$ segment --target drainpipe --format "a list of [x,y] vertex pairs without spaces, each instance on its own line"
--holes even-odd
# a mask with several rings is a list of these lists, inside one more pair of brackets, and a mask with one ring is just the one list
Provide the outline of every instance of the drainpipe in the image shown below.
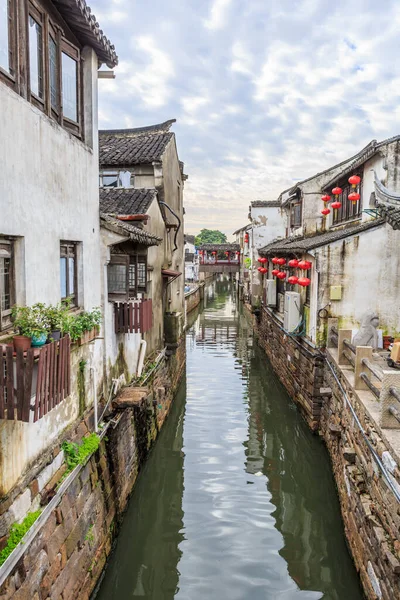
[[97,434],[98,430],[98,409],[97,394],[97,390],[96,379],[95,370],[93,366],[90,367],[90,371],[92,374],[92,380],[94,388],[94,425],[95,431]]
[[174,246],[173,252],[178,249],[178,246],[176,242],[177,237],[179,229],[181,228],[181,221],[177,214],[169,207],[169,205],[162,201],[159,201],[159,204],[165,206],[173,215],[178,221],[178,226],[176,230],[175,229],[174,244],[175,248]]
[[141,376],[143,369],[144,362],[147,345],[146,341],[142,339],[140,343],[139,356],[138,360],[137,373],[137,377],[141,377]]

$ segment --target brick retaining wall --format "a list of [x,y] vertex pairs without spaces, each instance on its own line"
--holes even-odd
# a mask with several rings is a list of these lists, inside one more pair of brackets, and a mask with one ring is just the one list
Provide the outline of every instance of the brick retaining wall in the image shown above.
[[[152,392],[146,405],[125,409],[114,416],[118,422],[114,429],[110,426],[98,449],[62,496],[61,500],[0,588],[0,600],[88,600],[103,570],[140,468],[167,416],[185,364],[185,340],[183,339],[174,353],[169,354],[155,375],[150,385]],[[4,499],[0,504],[0,525],[10,526],[5,517],[8,513],[15,522],[15,512],[12,508],[21,504],[20,498],[29,493],[29,501],[26,505],[24,513],[55,495],[55,488],[65,469],[61,462],[54,474],[49,471],[50,480],[42,489],[38,483],[42,474],[50,465],[43,465],[43,469],[19,488],[20,494],[12,499]],[[81,438],[91,423],[87,420],[78,425],[68,439]],[[51,466],[61,452],[59,446],[54,451]]]

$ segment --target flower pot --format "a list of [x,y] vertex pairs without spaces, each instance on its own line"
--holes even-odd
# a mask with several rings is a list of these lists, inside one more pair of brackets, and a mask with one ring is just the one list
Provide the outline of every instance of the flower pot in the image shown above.
[[21,335],[17,336],[14,336],[13,339],[14,350],[17,351],[17,349],[22,349],[23,351],[27,351],[31,346],[31,338],[27,336]]
[[61,338],[61,331],[59,330],[54,330],[52,331],[51,331],[48,337],[48,341],[50,342],[59,341]]
[[47,333],[46,332],[36,335],[32,335],[32,346],[35,347],[40,347],[44,345],[46,343],[47,339]]
[[383,336],[383,348],[385,349],[389,349],[390,344],[392,343],[393,339],[391,336]]

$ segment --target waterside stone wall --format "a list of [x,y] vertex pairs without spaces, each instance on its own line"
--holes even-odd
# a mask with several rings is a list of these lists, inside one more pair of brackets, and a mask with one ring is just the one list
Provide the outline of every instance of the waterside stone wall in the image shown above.
[[[341,388],[328,366],[324,356],[301,340],[288,336],[281,328],[280,322],[270,311],[262,309],[259,315],[251,317],[256,335],[276,372],[312,430],[322,436],[329,452],[339,497],[346,538],[368,600],[400,600],[400,505],[382,475],[348,405]],[[383,464],[394,487],[400,492],[400,430],[382,429],[379,425],[379,403],[370,391],[354,391],[354,373],[352,367],[337,367],[337,350],[326,350],[326,358],[344,389],[375,453]]]
[[201,283],[193,289],[185,294],[185,307],[186,315],[199,305],[201,301],[204,296],[204,283]]
[[[384,479],[361,432],[338,384],[328,367],[325,370],[325,381],[332,391],[332,397],[323,403],[320,424],[320,432],[324,439],[330,455],[341,507],[347,540],[367,598],[371,599],[400,600],[400,505]],[[378,424],[379,412],[379,403],[370,392],[354,392],[354,373],[351,368],[338,368],[333,351],[327,351],[327,358],[349,399],[373,449],[384,465],[395,488],[400,492],[399,442],[400,432],[396,430],[381,429]]]
[[298,406],[310,427],[314,431],[318,430],[323,397],[321,390],[323,386],[323,359],[318,351],[302,339],[288,336],[283,329],[283,325],[275,315],[269,309],[261,308],[259,314],[252,316],[254,330],[260,344],[265,351],[274,369],[291,397]]
[[[147,456],[148,452],[167,416],[185,364],[185,340],[172,352],[168,352],[150,382],[146,382],[148,393],[146,398],[135,406],[116,411],[98,450],[94,453],[69,486],[16,565],[10,572],[0,588],[0,600],[88,600],[103,570],[140,468]],[[63,452],[58,444],[47,458],[50,462],[32,470],[32,476],[27,475],[19,487],[17,496],[11,495],[0,503],[0,524],[3,546],[7,539],[7,531],[12,522],[23,519],[27,512],[45,504],[56,495],[56,487],[66,469],[62,459]],[[75,430],[69,432],[68,440],[79,440],[88,430],[93,431],[93,418],[89,415]]]

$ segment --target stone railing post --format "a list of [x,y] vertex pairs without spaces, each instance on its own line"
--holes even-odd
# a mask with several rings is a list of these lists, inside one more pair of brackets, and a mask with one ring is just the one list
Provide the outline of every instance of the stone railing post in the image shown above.
[[328,322],[327,341],[327,347],[328,349],[332,348],[336,348],[332,341],[331,331],[332,327],[335,327],[337,331],[338,329],[338,318],[328,318]]
[[400,429],[400,421],[390,412],[389,407],[392,406],[400,413],[400,401],[391,393],[390,388],[395,388],[399,396],[400,392],[400,371],[390,370],[383,370],[383,378],[381,391],[379,400],[380,402],[380,426],[386,428]]
[[355,370],[354,389],[359,390],[367,390],[369,389],[365,382],[361,378],[361,373],[366,371],[366,367],[362,364],[362,360],[365,358],[372,361],[372,355],[373,351],[372,347],[366,346],[356,346],[355,365]]
[[350,363],[343,353],[346,348],[344,344],[344,340],[346,339],[351,342],[352,336],[352,330],[340,329],[338,332],[338,365],[349,365]]

